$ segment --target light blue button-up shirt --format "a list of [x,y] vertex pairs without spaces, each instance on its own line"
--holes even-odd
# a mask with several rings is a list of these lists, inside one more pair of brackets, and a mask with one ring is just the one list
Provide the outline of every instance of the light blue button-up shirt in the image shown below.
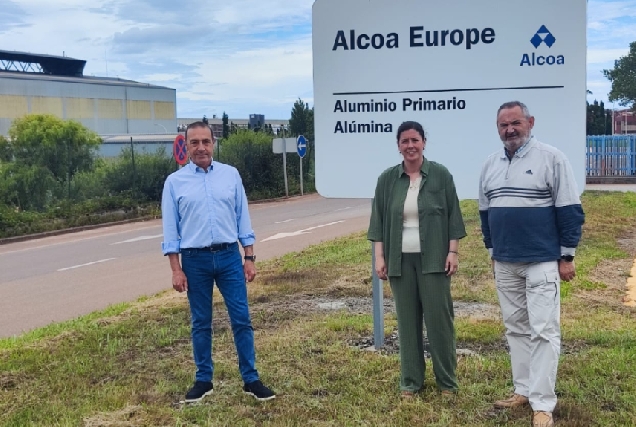
[[168,176],[165,182],[162,197],[162,213],[163,235],[162,250],[164,255],[180,252],[182,248],[202,248],[214,244],[240,242],[243,247],[253,245],[255,241],[255,235],[251,225],[247,199],[240,175],[234,167],[214,161],[207,171],[190,162],[182,168]]

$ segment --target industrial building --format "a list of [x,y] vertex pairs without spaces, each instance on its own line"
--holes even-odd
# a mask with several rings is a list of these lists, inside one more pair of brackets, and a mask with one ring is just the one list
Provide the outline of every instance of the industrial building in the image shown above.
[[[187,125],[202,118],[176,118],[176,89],[118,78],[87,76],[83,74],[86,61],[69,57],[0,50],[0,135],[6,136],[13,121],[28,114],[49,114],[65,119],[77,121],[102,137],[103,143],[99,151],[101,156],[111,157],[118,155],[122,148],[133,145],[143,151],[154,151],[162,145],[171,153],[174,140],[178,133],[183,133]],[[263,114],[253,114],[247,119],[229,119],[229,123],[239,128],[252,128],[270,124],[274,132],[289,125],[289,120],[266,120]],[[222,120],[214,115],[208,122],[216,138],[222,138]]]
[[612,110],[613,123],[612,134],[636,134],[636,115],[634,110],[628,109],[616,111]]
[[6,136],[13,120],[29,114],[51,114],[60,118],[75,120],[102,136],[117,136],[141,134],[165,134],[157,137],[162,140],[174,139],[177,130],[176,109],[176,90],[171,88],[142,83],[118,78],[84,76],[84,68],[86,61],[73,58],[0,50],[0,135]]
[[[260,127],[264,124],[268,126],[271,125],[274,132],[275,133],[282,129],[288,129],[289,125],[289,119],[265,119],[265,115],[255,114],[251,114],[249,119],[228,118],[228,126],[235,125],[233,126],[239,129],[244,129]],[[222,138],[222,118],[218,118],[215,114],[210,118],[206,118],[215,138],[217,139]],[[196,121],[201,121],[202,117],[197,118],[177,118],[177,127],[180,132],[184,132],[187,125]]]

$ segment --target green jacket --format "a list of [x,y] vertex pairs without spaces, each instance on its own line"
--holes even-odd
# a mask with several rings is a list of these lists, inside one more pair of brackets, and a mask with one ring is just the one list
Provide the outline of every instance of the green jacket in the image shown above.
[[[437,273],[445,271],[445,263],[448,253],[450,240],[457,240],[467,236],[452,175],[444,166],[425,158],[421,168],[422,179],[418,199],[420,241],[422,266],[423,273]],[[399,164],[384,171],[378,178],[367,237],[371,242],[383,242],[385,260],[387,264],[388,276],[401,276],[401,268],[403,217],[404,204],[410,181],[409,176],[404,172],[403,165]]]

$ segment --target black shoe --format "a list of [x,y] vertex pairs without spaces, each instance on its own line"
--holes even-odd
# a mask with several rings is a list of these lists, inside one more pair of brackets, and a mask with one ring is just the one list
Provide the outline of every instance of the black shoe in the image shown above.
[[201,401],[204,397],[213,394],[213,386],[212,382],[196,381],[193,387],[187,392],[185,402],[188,403],[192,403]]
[[270,389],[262,384],[263,383],[259,380],[246,384],[245,384],[243,388],[244,393],[251,395],[260,401],[265,401],[273,399],[276,397],[276,394]]

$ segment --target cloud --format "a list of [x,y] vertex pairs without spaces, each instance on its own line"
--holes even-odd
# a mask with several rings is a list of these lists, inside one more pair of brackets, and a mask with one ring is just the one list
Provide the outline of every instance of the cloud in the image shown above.
[[626,48],[604,49],[588,49],[587,64],[607,64],[608,62],[612,63],[619,58],[628,54],[629,50],[626,46]]
[[26,12],[16,2],[9,0],[3,0],[3,4],[0,8],[0,34],[11,31],[15,28],[27,25],[25,20],[26,16]]
[[636,39],[636,1],[625,1],[595,0],[588,3],[588,41],[595,48],[606,48],[608,49],[617,48],[621,45],[626,48],[628,44]]
[[[4,49],[68,56],[87,60],[86,75],[113,76],[175,88],[177,92],[177,112],[179,116],[219,115],[226,110],[231,117],[245,117],[251,113],[264,113],[267,117],[288,118],[294,101],[300,97],[311,104],[313,97],[311,38],[311,16],[313,0],[238,0],[205,2],[190,0],[94,0],[87,4],[85,0],[0,0],[0,25]],[[588,87],[594,88],[592,98],[606,99],[611,85],[601,72],[627,51],[629,43],[636,40],[636,0],[589,0],[588,5]]]

